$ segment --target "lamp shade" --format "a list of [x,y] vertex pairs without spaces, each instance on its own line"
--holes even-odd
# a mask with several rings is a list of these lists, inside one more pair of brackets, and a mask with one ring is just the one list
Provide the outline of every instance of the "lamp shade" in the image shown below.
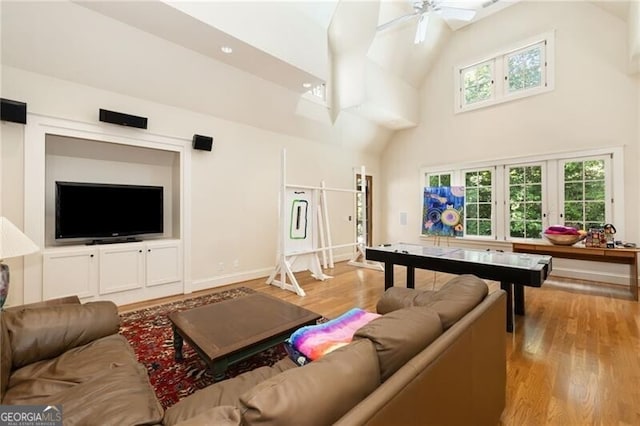
[[0,260],[26,255],[39,251],[39,247],[18,229],[14,224],[4,217],[0,217]]

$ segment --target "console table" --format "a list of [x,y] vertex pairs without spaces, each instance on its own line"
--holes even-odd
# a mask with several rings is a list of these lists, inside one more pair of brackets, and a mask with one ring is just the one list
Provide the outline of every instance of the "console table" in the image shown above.
[[627,248],[615,248],[613,249],[554,245],[539,243],[540,244],[524,243],[512,243],[512,251],[516,253],[530,253],[535,254],[550,255],[554,257],[588,261],[613,263],[630,265],[630,292],[633,300],[638,300],[638,253],[640,250]]

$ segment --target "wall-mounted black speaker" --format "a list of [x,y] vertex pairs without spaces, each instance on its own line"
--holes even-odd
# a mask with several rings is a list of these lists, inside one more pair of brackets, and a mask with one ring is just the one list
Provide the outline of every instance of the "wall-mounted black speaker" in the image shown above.
[[125,126],[138,128],[143,129],[147,129],[147,118],[108,110],[100,109],[99,112],[99,120],[103,122]]
[[194,134],[193,139],[193,148],[199,150],[211,151],[212,150],[213,142],[213,137],[206,136]]
[[4,121],[26,124],[26,119],[27,107],[26,103],[2,98],[0,98],[0,119]]

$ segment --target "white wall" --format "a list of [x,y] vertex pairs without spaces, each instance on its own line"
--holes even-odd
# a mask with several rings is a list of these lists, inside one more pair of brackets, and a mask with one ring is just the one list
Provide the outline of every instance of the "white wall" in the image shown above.
[[[586,2],[521,2],[479,22],[454,33],[439,59],[427,77],[421,90],[421,124],[416,128],[398,133],[388,144],[382,156],[385,186],[381,201],[385,208],[384,228],[386,241],[419,241],[421,210],[419,167],[459,163],[624,145],[625,163],[625,183],[626,235],[620,236],[626,240],[640,242],[637,214],[640,182],[638,172],[638,88],[635,77],[628,75],[627,28],[624,21]],[[454,114],[454,67],[499,51],[510,44],[555,29],[555,90],[548,93],[464,113]],[[401,212],[408,212],[408,224],[402,227],[399,218]]]
[[[216,117],[139,99],[5,66],[2,70],[2,97],[27,101],[29,112],[89,123],[97,123],[97,114],[100,107],[138,114],[149,117],[148,133],[186,139],[186,145],[194,133],[212,135],[215,141],[212,152],[192,151],[192,242],[191,246],[192,262],[191,276],[196,289],[267,275],[275,264],[277,240],[277,204],[280,175],[280,155],[282,147],[287,149],[289,182],[318,186],[323,178],[328,186],[353,188],[354,184],[354,168],[364,164],[376,179],[380,170],[377,157],[345,149],[340,139],[333,144],[322,144],[224,120]],[[23,214],[22,194],[14,185],[23,181],[23,154],[20,148],[24,142],[24,134],[19,126],[3,124],[2,173],[3,212],[10,210],[18,225]],[[346,216],[354,212],[354,202],[331,203],[332,228],[335,243],[352,241],[355,223],[347,221]],[[13,276],[9,304],[22,303],[22,283],[19,273]],[[220,270],[219,263],[224,263],[224,270]],[[380,218],[380,210],[373,213]]]
[[[23,213],[24,195],[24,182],[22,171],[24,152],[22,140],[24,136],[24,126],[20,124],[1,121],[0,126],[0,215],[6,217],[20,229],[24,229]],[[22,298],[23,267],[24,263],[22,257],[8,259],[4,261],[10,268],[10,282],[11,286],[6,304],[11,305],[20,302]]]
[[[310,102],[304,108],[314,110],[317,116],[324,114],[325,120],[310,118],[310,114],[298,114],[300,94],[254,75],[113,19],[70,1],[59,0],[48,2],[0,1],[1,61],[3,65],[50,76],[126,95],[222,118],[321,143],[347,145],[352,149],[378,149],[387,140],[389,132],[353,114],[343,113],[334,124],[327,119],[326,107]],[[12,89],[3,83],[2,92]],[[97,111],[91,110],[92,121]],[[116,103],[111,109],[119,111]],[[85,100],[81,94],[79,100]]]
[[629,3],[628,24],[629,29],[628,34],[628,50],[629,68],[631,72],[640,72],[640,5],[635,0]]
[[[324,178],[328,187],[354,188],[353,168],[363,163],[373,173],[377,173],[377,160],[351,152],[318,144],[313,144],[276,134],[272,134],[253,128],[246,128],[238,135],[236,129],[229,128],[228,136],[222,127],[217,133],[220,139],[234,142],[217,144],[212,154],[196,153],[192,156],[193,174],[193,218],[194,242],[192,251],[194,287],[198,285],[198,280],[236,272],[233,265],[237,260],[242,271],[257,271],[275,264],[275,253],[278,235],[277,220],[281,157],[280,147],[287,147],[287,182],[295,184],[318,186]],[[331,224],[335,244],[352,242],[354,222],[348,222],[345,217],[353,214],[354,204],[350,198],[339,205],[334,197],[329,200]],[[208,238],[198,238],[195,233],[218,224]],[[218,271],[220,262],[224,263],[224,271]]]

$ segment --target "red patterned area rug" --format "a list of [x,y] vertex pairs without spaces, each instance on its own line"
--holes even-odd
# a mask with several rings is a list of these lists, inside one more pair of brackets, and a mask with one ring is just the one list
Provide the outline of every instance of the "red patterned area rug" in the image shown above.
[[[171,312],[184,310],[243,296],[256,291],[245,287],[241,287],[183,301],[169,303],[145,309],[122,314],[120,332],[131,344],[140,362],[146,366],[151,383],[162,406],[166,409],[197,390],[214,383],[213,376],[204,363],[186,341],[183,348],[184,359],[181,363],[174,360],[173,335],[170,322],[167,316]],[[226,378],[230,378],[261,366],[273,364],[287,355],[282,344],[228,367]]]

